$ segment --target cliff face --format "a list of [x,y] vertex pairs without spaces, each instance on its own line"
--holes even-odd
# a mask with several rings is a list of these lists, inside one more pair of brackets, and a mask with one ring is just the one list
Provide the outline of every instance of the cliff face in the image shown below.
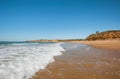
[[98,31],[96,34],[92,34],[87,37],[86,40],[106,40],[119,39],[120,41],[120,30],[113,30],[109,31],[106,31],[98,33]]

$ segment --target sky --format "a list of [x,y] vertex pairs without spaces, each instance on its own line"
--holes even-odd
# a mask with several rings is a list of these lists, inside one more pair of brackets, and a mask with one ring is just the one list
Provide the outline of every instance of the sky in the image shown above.
[[120,30],[120,0],[0,0],[0,41],[22,41],[29,40],[48,39],[82,39],[86,38],[89,34],[95,33],[96,31],[103,32],[101,31],[112,30]]

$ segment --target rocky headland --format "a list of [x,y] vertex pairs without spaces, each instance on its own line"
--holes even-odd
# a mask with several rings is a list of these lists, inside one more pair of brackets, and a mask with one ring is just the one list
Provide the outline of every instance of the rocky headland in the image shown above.
[[97,30],[96,33],[97,34],[92,34],[87,37],[86,40],[92,41],[90,40],[94,41],[92,40],[120,40],[120,30],[110,30],[108,31],[100,32],[100,34]]

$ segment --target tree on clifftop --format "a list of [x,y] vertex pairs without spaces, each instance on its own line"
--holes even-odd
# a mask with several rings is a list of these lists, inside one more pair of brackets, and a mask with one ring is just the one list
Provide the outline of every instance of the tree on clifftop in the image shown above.
[[96,31],[96,34],[100,33],[98,32],[100,31]]

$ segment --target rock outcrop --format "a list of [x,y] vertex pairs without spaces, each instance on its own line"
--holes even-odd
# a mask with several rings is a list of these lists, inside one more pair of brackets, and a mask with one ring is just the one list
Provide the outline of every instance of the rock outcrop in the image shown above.
[[87,37],[86,40],[111,40],[116,39],[120,40],[120,30],[109,30],[111,31],[106,31],[102,32],[98,33],[100,32],[96,32],[96,34],[92,34]]

